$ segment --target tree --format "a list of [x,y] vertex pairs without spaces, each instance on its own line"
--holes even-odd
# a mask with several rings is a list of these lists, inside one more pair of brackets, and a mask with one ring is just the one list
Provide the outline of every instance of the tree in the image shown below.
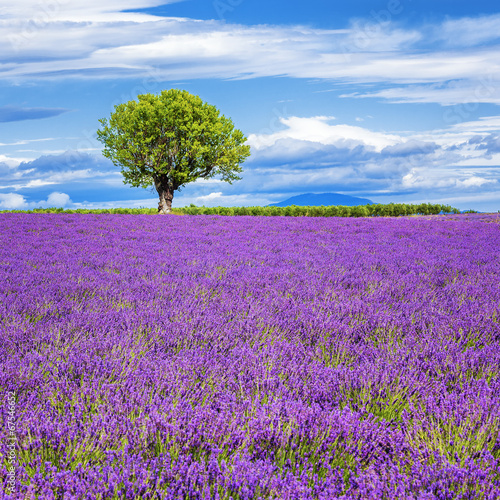
[[242,171],[241,165],[250,154],[250,147],[244,144],[247,139],[240,130],[234,128],[233,122],[220,113],[216,107],[203,102],[201,98],[182,90],[172,89],[162,92],[158,95],[149,94],[139,95],[137,101],[133,100],[116,106],[109,119],[101,119],[102,129],[97,131],[98,140],[104,144],[103,155],[112,160],[115,165],[120,167],[125,182],[135,187],[149,187],[153,185],[159,196],[158,214],[170,213],[174,192],[187,184],[199,178],[211,178],[215,176],[231,184],[235,180],[242,179],[236,175]]

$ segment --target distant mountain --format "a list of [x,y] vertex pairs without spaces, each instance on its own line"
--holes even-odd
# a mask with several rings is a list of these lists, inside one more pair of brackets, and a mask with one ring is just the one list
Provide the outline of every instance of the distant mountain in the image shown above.
[[368,199],[333,193],[313,194],[309,193],[291,197],[278,203],[270,204],[269,206],[285,207],[293,205],[300,206],[331,206],[335,205],[350,206],[373,204],[373,202]]

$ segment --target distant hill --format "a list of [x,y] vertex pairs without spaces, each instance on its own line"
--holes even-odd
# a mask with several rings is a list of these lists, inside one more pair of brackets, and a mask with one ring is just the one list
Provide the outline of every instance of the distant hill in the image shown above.
[[371,204],[373,204],[372,200],[334,193],[313,194],[309,193],[291,197],[283,201],[268,205],[271,206],[284,207],[293,205],[300,206],[330,206],[334,205],[353,206]]

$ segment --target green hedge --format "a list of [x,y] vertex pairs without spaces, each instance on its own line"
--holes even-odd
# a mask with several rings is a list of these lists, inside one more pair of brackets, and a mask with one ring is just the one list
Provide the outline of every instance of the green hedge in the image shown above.
[[[442,213],[448,213],[460,214],[459,210],[448,205],[434,204],[392,204],[378,204],[355,206],[299,206],[277,207],[273,206],[261,207],[199,207],[193,206],[173,209],[173,213],[179,215],[210,215],[239,216],[243,215],[258,216],[281,216],[332,217],[375,217],[421,215],[434,215]],[[31,210],[4,210],[0,213],[58,213],[71,214],[75,213],[92,214],[157,214],[157,208],[144,208],[84,209],[38,208]]]

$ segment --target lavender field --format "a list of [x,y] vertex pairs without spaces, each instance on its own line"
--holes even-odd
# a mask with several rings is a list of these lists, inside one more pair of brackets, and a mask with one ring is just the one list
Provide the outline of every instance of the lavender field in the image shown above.
[[3,402],[0,479],[4,497],[54,499],[164,498],[169,499],[500,499],[500,215],[479,215],[361,219],[264,217],[4,214],[0,215],[0,378],[3,391],[15,393],[16,449],[15,490],[8,490],[8,404]]

